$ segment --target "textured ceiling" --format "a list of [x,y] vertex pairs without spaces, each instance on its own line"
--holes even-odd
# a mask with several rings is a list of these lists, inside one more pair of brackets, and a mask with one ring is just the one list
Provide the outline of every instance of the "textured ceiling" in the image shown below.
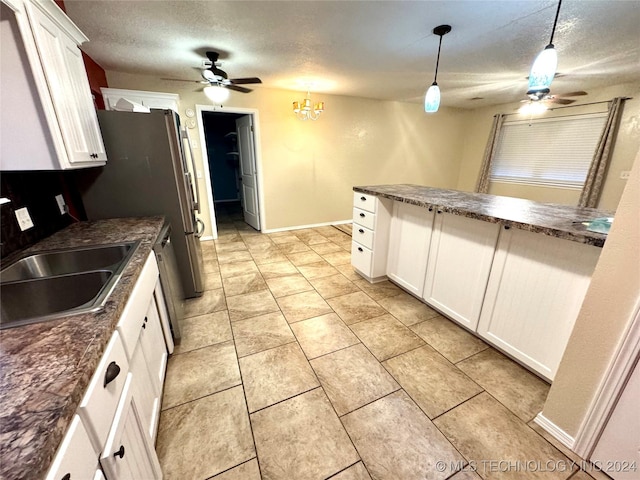
[[[387,100],[422,102],[424,93],[433,80],[439,38],[430,32],[439,24],[450,24],[454,28],[443,40],[438,82],[442,91],[442,105],[469,108],[515,101],[525,98],[528,71],[535,56],[548,42],[558,2],[537,0],[469,1],[130,1],[65,0],[67,13],[91,40],[84,48],[104,69],[157,76],[198,80],[204,52],[211,49],[221,52],[222,69],[232,77],[259,76],[266,87],[305,90],[310,82],[312,91]],[[623,83],[640,83],[640,2],[628,0],[564,0],[554,41],[559,57],[558,71],[562,74],[552,85],[552,93],[585,90]]]

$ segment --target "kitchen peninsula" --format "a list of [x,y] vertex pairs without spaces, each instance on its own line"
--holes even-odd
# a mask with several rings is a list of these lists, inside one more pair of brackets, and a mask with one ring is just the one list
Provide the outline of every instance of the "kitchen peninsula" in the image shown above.
[[553,379],[607,235],[587,231],[582,222],[601,217],[611,217],[612,213],[595,209],[543,203],[522,199],[412,185],[354,186],[352,266],[371,282],[389,279],[446,316],[498,348],[549,381]]

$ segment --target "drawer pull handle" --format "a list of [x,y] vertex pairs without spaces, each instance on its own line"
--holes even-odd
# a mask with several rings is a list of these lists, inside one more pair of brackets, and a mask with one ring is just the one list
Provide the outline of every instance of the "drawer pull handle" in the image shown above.
[[362,229],[357,230],[360,232],[358,233],[364,234],[364,230]]
[[364,213],[360,213],[360,217],[364,218],[365,216],[365,214]]
[[360,197],[361,201],[366,201],[366,197],[362,196]]
[[118,451],[116,451],[113,455],[114,457],[118,457],[123,458],[125,454],[125,449],[123,445],[121,445]]
[[117,362],[113,361],[108,365],[105,375],[103,387],[106,388],[106,386],[116,378],[119,374],[121,369],[120,368],[116,363]]
[[71,480],[71,475],[70,473],[66,473],[61,479],[62,480]]
[[364,252],[363,251],[362,247],[358,247],[358,251],[360,252]]

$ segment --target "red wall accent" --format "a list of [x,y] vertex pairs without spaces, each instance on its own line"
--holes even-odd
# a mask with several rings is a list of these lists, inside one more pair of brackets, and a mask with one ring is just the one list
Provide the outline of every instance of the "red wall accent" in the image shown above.
[[[104,101],[100,89],[102,87],[108,87],[108,85],[105,70],[90,57],[86,53],[82,52],[83,59],[89,82],[91,91],[94,98],[94,103],[97,109],[105,109]],[[54,0],[57,5],[66,13],[66,9],[64,4],[64,0]]]

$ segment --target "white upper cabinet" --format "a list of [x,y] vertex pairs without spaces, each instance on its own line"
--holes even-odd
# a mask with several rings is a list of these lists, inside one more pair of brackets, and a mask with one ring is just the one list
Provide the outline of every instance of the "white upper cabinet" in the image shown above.
[[101,92],[105,103],[106,110],[117,110],[117,102],[123,99],[136,103],[149,108],[158,109],[170,109],[179,114],[179,95],[170,93],[108,88],[101,88]]
[[[105,165],[106,155],[94,105],[79,45],[88,40],[51,0],[3,0],[9,7],[3,6],[2,31],[3,57],[6,49],[10,51],[7,62],[13,61],[13,65],[2,64],[2,90],[7,85],[11,87],[11,96],[22,100],[10,102],[2,113],[2,130],[9,133],[3,143],[0,170],[60,170]],[[31,142],[41,145],[35,152]],[[5,93],[1,99],[5,105]]]

